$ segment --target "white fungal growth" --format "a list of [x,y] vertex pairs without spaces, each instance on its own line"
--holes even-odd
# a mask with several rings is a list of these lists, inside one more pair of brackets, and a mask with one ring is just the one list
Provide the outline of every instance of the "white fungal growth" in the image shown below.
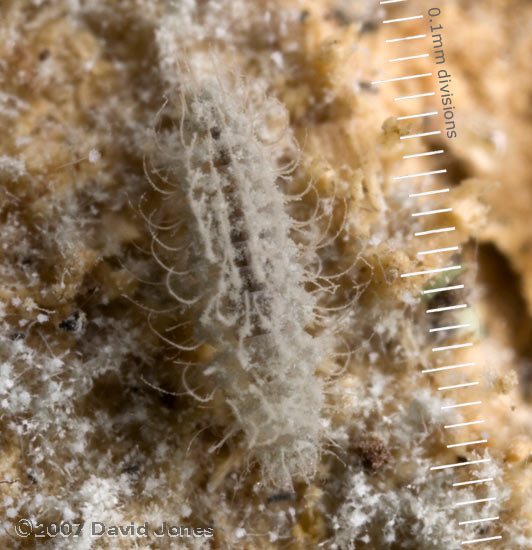
[[[459,548],[462,540],[481,538],[483,533],[493,533],[489,525],[475,524],[459,527],[457,522],[497,516],[500,506],[496,500],[472,506],[453,506],[455,502],[462,502],[498,495],[498,488],[482,488],[486,491],[480,494],[473,488],[465,488],[458,492],[452,487],[453,475],[446,473],[428,478],[426,472],[432,463],[427,459],[416,461],[409,484],[392,486],[384,480],[373,481],[370,475],[361,471],[351,473],[346,494],[342,495],[343,503],[338,515],[333,518],[332,522],[335,532],[335,544],[330,548],[353,550],[366,547],[363,543],[371,540],[373,547],[384,550],[406,548],[428,548],[436,550]],[[494,472],[499,473],[496,467],[481,469],[472,476],[481,479]],[[395,466],[405,470],[405,463]],[[400,537],[405,537],[408,542],[402,542]]]
[[[153,237],[152,252],[165,271],[166,288],[173,301],[193,311],[194,341],[209,343],[216,350],[204,372],[215,378],[234,414],[238,428],[244,432],[251,454],[260,460],[266,478],[288,485],[293,474],[308,476],[314,471],[319,451],[322,386],[315,374],[322,346],[321,341],[307,332],[314,320],[315,298],[304,286],[311,279],[303,264],[309,248],[298,247],[289,235],[295,223],[286,210],[287,199],[278,184],[289,177],[290,168],[281,166],[281,158],[293,143],[285,135],[286,115],[279,103],[252,92],[241,80],[206,77],[197,78],[184,71],[182,85],[175,99],[161,111],[155,147],[149,156],[148,177],[163,199],[147,218]],[[280,114],[282,118],[282,137],[271,136]]]
[[[417,549],[446,550],[461,548],[461,541],[485,537],[495,534],[493,524],[483,522],[458,525],[460,523],[499,515],[502,503],[509,497],[509,491],[500,480],[501,466],[495,461],[470,466],[463,473],[451,468],[433,472],[429,469],[438,464],[429,456],[430,446],[426,444],[426,437],[437,434],[437,429],[446,423],[463,420],[456,412],[445,411],[440,407],[447,402],[432,394],[428,388],[420,389],[407,407],[397,401],[397,394],[392,391],[377,394],[375,390],[382,384],[392,385],[392,380],[372,373],[357,389],[357,410],[354,417],[359,420],[360,432],[355,437],[369,433],[361,410],[365,409],[373,419],[380,418],[371,428],[382,437],[386,449],[390,449],[394,456],[388,464],[381,465],[382,472],[357,462],[350,464],[341,478],[333,479],[329,492],[336,495],[334,503],[339,505],[330,515],[334,534],[327,548],[339,550],[357,550],[367,548],[383,550]],[[466,456],[471,460],[489,458],[488,451],[470,450]],[[453,483],[475,480],[492,479],[494,483],[481,483],[455,487]],[[497,498],[470,505],[460,503],[493,497]],[[376,413],[375,408],[384,406],[388,411],[388,416]],[[450,463],[462,460],[451,455],[446,459]],[[392,473],[385,468],[394,469]]]
[[101,158],[101,154],[98,150],[94,149],[91,149],[88,157],[90,163],[97,163]]

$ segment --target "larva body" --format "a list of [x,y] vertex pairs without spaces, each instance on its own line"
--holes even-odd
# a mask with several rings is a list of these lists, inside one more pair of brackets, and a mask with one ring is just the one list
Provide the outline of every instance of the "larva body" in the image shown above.
[[[320,342],[306,330],[314,321],[315,299],[305,288],[306,276],[300,251],[290,236],[293,220],[286,212],[286,198],[278,187],[280,173],[279,160],[285,146],[265,143],[259,136],[268,132],[267,122],[259,115],[264,106],[249,101],[240,86],[227,92],[214,80],[197,81],[188,77],[175,105],[179,122],[179,130],[159,131],[157,148],[150,160],[151,168],[166,182],[159,220],[182,222],[177,230],[154,231],[155,248],[163,256],[167,272],[167,289],[174,298],[193,310],[195,340],[209,343],[216,350],[204,373],[216,377],[253,454],[261,463],[268,477],[287,482],[293,474],[309,475],[314,470],[319,450],[322,385],[314,373],[320,358]],[[169,247],[163,233],[175,235]]]

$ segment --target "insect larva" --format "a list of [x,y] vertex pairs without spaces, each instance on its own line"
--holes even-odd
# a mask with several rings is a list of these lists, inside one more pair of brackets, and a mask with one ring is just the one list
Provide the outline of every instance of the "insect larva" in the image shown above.
[[[182,87],[172,103],[168,103],[160,113],[157,145],[151,153],[147,174],[160,198],[158,206],[148,219],[153,239],[152,252],[165,271],[167,291],[172,300],[192,313],[195,342],[207,342],[216,349],[203,372],[214,377],[234,415],[237,429],[242,430],[252,455],[259,460],[266,478],[288,485],[293,474],[310,475],[315,468],[321,439],[320,416],[323,399],[322,384],[314,374],[321,356],[321,341],[307,332],[315,318],[316,298],[304,287],[310,277],[302,264],[304,254],[290,236],[295,222],[286,212],[287,199],[279,187],[279,179],[287,175],[279,160],[286,150],[287,139],[265,140],[271,132],[268,116],[281,110],[277,102],[255,99],[242,81],[227,78],[222,86],[219,79],[206,77],[196,78],[188,71],[183,73]],[[186,349],[177,342],[175,348]]]

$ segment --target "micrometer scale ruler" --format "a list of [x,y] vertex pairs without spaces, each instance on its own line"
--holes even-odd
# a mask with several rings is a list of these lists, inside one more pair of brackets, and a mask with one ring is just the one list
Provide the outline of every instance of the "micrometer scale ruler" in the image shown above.
[[[394,101],[404,107],[424,97],[431,107],[420,110],[408,109],[408,114],[395,117],[399,121],[421,123],[425,127],[400,136],[400,140],[410,140],[419,145],[418,151],[402,156],[400,170],[392,176],[392,183],[404,180],[411,185],[410,198],[435,198],[440,204],[429,209],[421,208],[412,214],[413,220],[424,219],[427,223],[426,229],[412,233],[412,238],[419,242],[419,259],[431,255],[445,255],[447,266],[431,269],[424,269],[401,274],[402,278],[418,278],[424,282],[431,276],[444,276],[444,283],[420,290],[422,298],[445,294],[449,305],[442,307],[426,307],[426,314],[432,317],[466,309],[470,306],[456,298],[456,291],[463,291],[465,284],[450,284],[453,273],[459,274],[464,267],[451,259],[460,251],[460,246],[451,241],[457,227],[438,224],[439,215],[452,212],[453,208],[447,199],[450,188],[437,181],[448,174],[445,165],[446,149],[439,147],[423,147],[425,138],[448,140],[456,138],[458,133],[455,117],[454,95],[451,87],[452,77],[447,68],[443,30],[440,20],[441,10],[436,6],[423,10],[408,0],[383,0],[379,2],[384,11],[382,25],[394,30],[394,37],[386,39],[389,66],[393,68],[392,75],[372,82],[373,87],[403,83],[416,84],[418,88],[415,92],[395,97]],[[442,410],[477,410],[474,420],[445,425],[446,432],[456,432],[469,426],[486,424],[480,413],[482,401],[468,397],[468,392],[480,384],[478,380],[472,378],[462,383],[441,385],[437,389],[439,393],[455,390],[460,397],[452,404],[441,406]],[[472,341],[432,346],[433,367],[423,370],[422,374],[464,372],[476,366],[476,362],[454,362],[442,365],[437,355],[443,352],[457,353],[475,345]],[[459,493],[460,488],[494,483],[492,476],[451,483],[457,492],[453,503],[443,503],[451,509],[470,507],[497,500],[497,496],[464,500]],[[486,458],[435,465],[430,468],[431,473],[444,470],[458,472],[473,466],[492,462],[488,454]],[[470,538],[461,536],[461,547],[477,546],[502,539],[500,534]],[[471,324],[456,322],[435,327],[428,331],[448,334],[450,339],[459,330],[469,328]],[[457,529],[476,524],[487,525],[500,519],[496,514],[457,522]],[[448,449],[485,446],[489,441],[486,437],[447,444]],[[435,168],[414,172],[409,168],[413,160],[422,158],[431,161]],[[423,246],[423,239],[429,236],[441,238],[441,245],[429,248]],[[419,183],[430,177],[436,181],[436,187],[420,190]],[[417,22],[424,30],[415,32],[408,31],[412,22]],[[429,64],[425,70],[415,69],[423,59]]]

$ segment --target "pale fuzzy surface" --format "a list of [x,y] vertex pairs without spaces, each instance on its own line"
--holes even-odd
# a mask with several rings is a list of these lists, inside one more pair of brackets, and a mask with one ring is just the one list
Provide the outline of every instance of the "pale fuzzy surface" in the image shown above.
[[[481,532],[457,529],[456,523],[480,515],[500,515],[502,522],[481,533],[505,535],[493,548],[527,549],[532,540],[530,409],[516,390],[512,367],[520,359],[498,329],[459,359],[478,363],[470,373],[482,382],[469,395],[485,402],[486,425],[450,435],[444,424],[474,420],[476,411],[441,411],[458,396],[436,392],[439,386],[466,381],[462,373],[421,375],[435,363],[431,348],[445,342],[423,310],[439,301],[419,298],[419,283],[399,274],[443,265],[441,255],[419,257],[411,233],[427,226],[410,215],[420,206],[408,198],[409,185],[391,181],[402,155],[419,152],[416,145],[398,139],[418,126],[400,123],[384,114],[408,108],[393,101],[394,93],[409,93],[408,84],[376,93],[367,83],[382,73],[389,52],[382,52],[383,32],[372,30],[384,14],[370,2],[124,1],[5,2],[1,28],[0,161],[1,195],[0,334],[0,536],[6,549],[27,547],[12,531],[16,519],[63,520],[215,526],[215,539],[129,539],[53,538],[42,547],[87,550],[110,548],[345,549],[456,548],[464,536]],[[456,228],[454,245],[465,243],[485,233],[487,174],[473,162],[457,166],[447,178],[453,210],[438,220]],[[457,335],[456,342],[480,340],[491,310],[482,299],[479,317],[441,316],[438,323],[471,322],[472,328]],[[430,466],[489,456],[493,462],[451,474],[430,472]],[[475,254],[467,249],[456,261],[469,265],[454,281],[473,286]],[[493,485],[452,491],[452,481],[493,476]],[[448,509],[452,502],[493,495],[499,499],[476,508]],[[489,436],[490,445],[448,450],[447,444]],[[452,158],[480,155],[475,139]],[[451,2],[448,11],[454,18],[468,15],[459,2]],[[438,239],[426,239],[427,248],[440,246]],[[463,21],[475,29],[476,16]],[[492,4],[489,17],[501,17]],[[469,301],[470,291],[454,296]],[[444,353],[441,362],[458,357]]]

